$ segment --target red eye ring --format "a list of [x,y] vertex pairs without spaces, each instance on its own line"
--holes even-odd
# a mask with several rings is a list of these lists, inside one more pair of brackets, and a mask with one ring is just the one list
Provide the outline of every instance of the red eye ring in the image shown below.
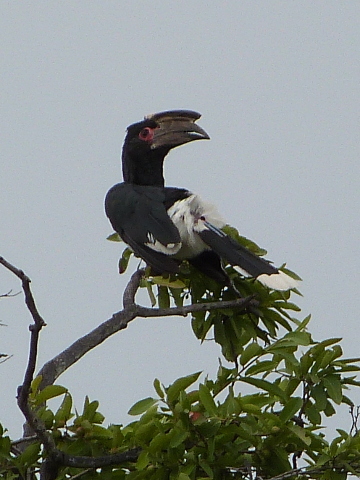
[[154,135],[154,129],[153,129],[149,127],[145,127],[140,131],[139,135],[138,135],[140,139],[144,141],[149,142],[153,139]]

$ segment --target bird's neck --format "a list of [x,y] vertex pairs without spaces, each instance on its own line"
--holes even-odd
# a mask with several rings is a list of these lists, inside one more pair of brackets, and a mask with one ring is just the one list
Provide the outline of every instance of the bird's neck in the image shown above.
[[161,156],[157,155],[150,155],[146,157],[138,158],[124,154],[122,160],[122,166],[124,182],[137,185],[150,186],[157,186],[164,187],[163,164],[165,155]]

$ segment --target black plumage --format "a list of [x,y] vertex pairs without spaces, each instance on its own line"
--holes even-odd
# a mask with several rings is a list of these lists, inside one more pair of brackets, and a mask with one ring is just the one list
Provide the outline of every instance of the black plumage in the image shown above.
[[180,110],[159,113],[147,117],[142,121],[128,127],[122,154],[122,161],[124,182],[116,185],[109,190],[105,200],[106,213],[114,229],[132,249],[136,255],[140,257],[158,273],[176,273],[182,260],[187,260],[202,272],[224,285],[232,286],[231,281],[222,266],[221,258],[240,269],[241,273],[254,277],[269,287],[284,290],[296,287],[296,281],[277,269],[267,261],[257,256],[228,236],[220,229],[226,225],[212,206],[204,202],[196,195],[185,189],[164,186],[163,163],[166,156],[172,148],[196,140],[209,138],[206,132],[194,122],[201,116],[196,112]]

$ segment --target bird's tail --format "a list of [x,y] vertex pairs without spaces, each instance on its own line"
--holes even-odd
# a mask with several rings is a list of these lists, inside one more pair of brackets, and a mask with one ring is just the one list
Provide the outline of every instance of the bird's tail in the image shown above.
[[227,235],[221,230],[205,220],[199,220],[196,227],[197,232],[206,245],[207,245],[222,258],[232,265],[237,271],[246,276],[254,277],[264,285],[275,290],[288,290],[297,287],[298,282],[294,279],[272,265],[266,260],[258,256],[237,242]]

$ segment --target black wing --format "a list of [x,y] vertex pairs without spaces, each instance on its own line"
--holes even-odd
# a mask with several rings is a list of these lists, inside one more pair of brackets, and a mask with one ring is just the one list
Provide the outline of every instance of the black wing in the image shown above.
[[135,254],[141,257],[152,267],[160,272],[178,272],[178,262],[170,256],[170,251],[180,244],[181,239],[178,230],[169,217],[165,206],[166,200],[165,189],[161,187],[140,186],[123,183],[116,185],[109,190],[105,200],[105,211],[114,229],[129,246],[134,250]]

